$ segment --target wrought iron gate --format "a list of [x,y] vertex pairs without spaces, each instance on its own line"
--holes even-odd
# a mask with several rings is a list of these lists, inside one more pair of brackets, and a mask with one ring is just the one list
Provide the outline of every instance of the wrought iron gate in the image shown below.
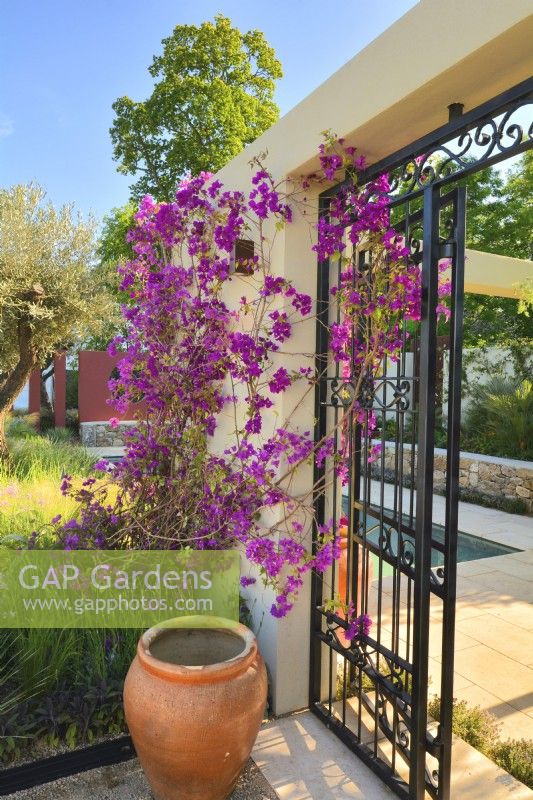
[[[350,450],[349,479],[325,492],[326,467],[315,468],[317,523],[333,518],[336,529],[342,513],[347,518],[346,599],[373,618],[373,628],[349,645],[341,636],[347,624],[342,615],[324,609],[325,601],[333,598],[340,581],[334,570],[329,581],[313,576],[312,605],[310,708],[402,798],[448,800],[450,792],[451,730],[456,577],[465,225],[465,191],[461,178],[533,146],[533,121],[527,129],[521,117],[533,102],[533,80],[529,80],[465,115],[457,116],[457,107],[450,108],[450,123],[365,171],[360,184],[386,171],[392,179],[390,202],[393,224],[410,248],[412,261],[420,265],[422,277],[422,317],[419,324],[403,323],[401,354],[397,364],[382,363],[380,374],[364,376],[360,398],[366,414],[378,418],[375,431],[355,416],[351,402],[358,374],[347,375],[328,359],[329,327],[339,314],[332,291],[341,281],[338,263],[326,261],[318,263],[317,365],[320,378],[316,395],[316,436],[319,440],[345,416],[343,428]],[[450,258],[451,278],[447,404],[445,455],[435,456],[436,400],[441,375],[437,376],[437,317],[439,261]],[[445,473],[445,519],[443,527],[433,524],[434,474]],[[331,196],[349,186],[349,179],[322,195],[320,213],[327,215]],[[440,702],[439,722],[428,717],[427,704],[430,693]],[[353,252],[359,272],[364,271],[367,253]],[[368,460],[378,438],[382,449],[375,461]]]

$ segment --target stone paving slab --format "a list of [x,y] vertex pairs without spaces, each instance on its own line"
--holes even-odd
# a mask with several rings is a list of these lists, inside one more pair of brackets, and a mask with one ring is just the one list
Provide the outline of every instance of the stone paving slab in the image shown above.
[[[465,637],[472,646],[477,642],[483,644],[504,655],[522,664],[533,653],[533,636],[528,648],[528,637],[524,628],[510,623],[504,618],[498,617],[491,613],[487,613],[474,618],[459,621],[456,626],[456,638]],[[455,646],[456,650],[465,648]]]
[[[533,717],[533,673],[531,669],[482,644],[478,644],[473,647],[455,653],[455,668],[458,673],[465,676],[474,683],[487,691],[495,694],[502,700],[517,710]],[[533,724],[531,733],[533,736]]]
[[[152,796],[138,760],[134,759],[117,765],[95,769],[73,776],[55,781],[27,790],[6,795],[4,800],[152,800]],[[228,800],[277,800],[277,795],[251,759]]]
[[454,737],[452,748],[452,765],[451,800],[533,800],[533,791],[518,781],[468,744],[460,739]]
[[259,734],[253,753],[254,760],[276,792],[281,800],[345,800],[350,797],[359,800],[393,800],[396,796],[332,733],[311,713],[311,712],[307,711],[274,720],[263,727]]
[[509,559],[530,565],[531,565],[533,569],[533,549],[528,549],[530,550],[521,551],[511,554],[508,557]]
[[[253,753],[254,760],[282,800],[392,800],[397,796],[308,710],[270,721],[260,732]],[[452,800],[533,800],[533,792],[463,741],[454,737],[452,753]],[[382,757],[387,758],[385,740]]]

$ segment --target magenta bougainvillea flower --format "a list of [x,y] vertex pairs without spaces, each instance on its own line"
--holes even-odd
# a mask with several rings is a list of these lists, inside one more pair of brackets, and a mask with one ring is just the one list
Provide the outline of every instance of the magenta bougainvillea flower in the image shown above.
[[[294,326],[313,317],[313,299],[274,270],[267,232],[291,224],[299,193],[284,194],[263,165],[257,162],[249,193],[228,190],[207,172],[180,182],[172,203],[158,203],[148,196],[142,200],[129,239],[136,257],[119,268],[122,288],[132,301],[122,309],[128,333],[112,342],[108,352],[118,357],[118,377],[110,381],[114,406],[121,415],[140,400],[145,411],[136,428],[127,432],[125,459],[115,467],[99,461],[100,477],[75,487],[67,475],[60,488],[77,499],[80,511],[72,520],[52,520],[66,548],[172,548],[225,549],[239,546],[276,594],[271,613],[280,618],[291,609],[308,571],[325,572],[339,556],[339,533],[331,522],[315,527],[315,549],[310,552],[308,538],[313,523],[312,494],[293,496],[292,477],[304,464],[318,464],[337,480],[347,474],[346,420],[317,443],[309,430],[299,430],[289,418],[272,425],[272,406],[299,381],[304,392],[312,392],[316,380],[313,353],[291,358],[292,370],[279,363],[289,351]],[[348,411],[370,434],[377,424],[374,415],[360,404],[359,391],[361,377],[377,371],[384,358],[399,358],[404,321],[420,319],[421,291],[420,268],[410,260],[410,249],[390,224],[387,175],[360,188],[355,184],[333,198],[328,215],[317,221],[315,250],[319,259],[340,258],[341,280],[331,296],[340,313],[330,328],[330,356],[342,365],[342,373],[357,385]],[[304,179],[303,187],[315,180],[334,179],[339,169],[349,169],[355,177],[365,160],[352,148],[329,144],[320,147],[321,175]],[[232,257],[237,240],[252,238],[259,244],[244,278],[232,273]],[[371,274],[358,271],[349,249],[363,241],[373,252]],[[222,415],[235,421],[231,435],[224,431],[225,451],[217,454],[210,445]],[[348,638],[369,633],[370,619],[356,618],[347,607]],[[447,314],[446,297],[451,289],[443,265],[439,295],[439,313]],[[242,279],[245,293],[236,304],[227,305],[227,287]],[[368,458],[377,460],[380,451],[374,446]],[[244,576],[240,584],[249,586],[255,579]]]

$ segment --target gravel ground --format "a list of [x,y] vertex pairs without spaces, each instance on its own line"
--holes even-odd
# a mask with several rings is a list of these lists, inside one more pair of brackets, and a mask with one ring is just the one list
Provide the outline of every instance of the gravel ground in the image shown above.
[[[99,768],[23,791],[5,795],[3,800],[152,800],[152,796],[137,759],[113,766]],[[277,800],[277,795],[251,759],[240,778],[236,788],[228,800]]]

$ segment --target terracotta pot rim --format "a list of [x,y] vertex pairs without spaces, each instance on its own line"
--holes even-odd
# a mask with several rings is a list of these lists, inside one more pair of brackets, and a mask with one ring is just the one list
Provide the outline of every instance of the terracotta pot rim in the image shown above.
[[[256,657],[258,649],[256,638],[252,631],[244,625],[224,618],[201,616],[190,616],[171,620],[161,625],[154,626],[145,632],[138,641],[137,654],[142,667],[152,674],[174,682],[186,682],[199,683],[225,680],[233,675],[244,672]],[[150,652],[150,646],[156,638],[169,630],[190,628],[223,631],[227,631],[243,640],[243,650],[232,658],[227,660],[206,665],[197,665],[176,664],[163,661],[153,656]]]

